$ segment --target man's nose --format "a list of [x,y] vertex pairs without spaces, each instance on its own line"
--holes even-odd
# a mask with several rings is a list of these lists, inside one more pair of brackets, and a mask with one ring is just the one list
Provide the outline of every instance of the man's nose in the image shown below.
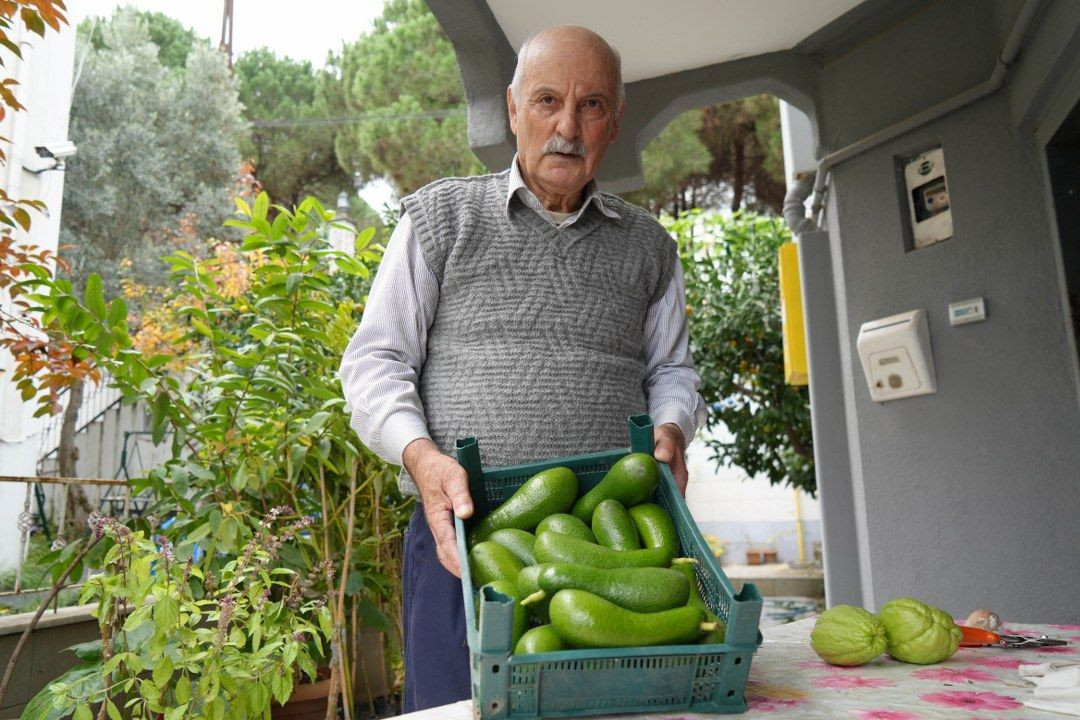
[[574,105],[569,103],[564,106],[559,115],[556,129],[562,137],[568,140],[574,140],[578,138],[580,134],[580,128],[579,109]]

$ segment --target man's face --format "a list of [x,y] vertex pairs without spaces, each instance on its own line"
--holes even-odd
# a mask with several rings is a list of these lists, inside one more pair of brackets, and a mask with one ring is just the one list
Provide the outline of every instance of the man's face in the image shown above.
[[608,145],[616,139],[622,114],[618,101],[614,69],[607,49],[579,37],[558,35],[544,41],[530,53],[522,74],[518,98],[508,89],[507,97],[511,127],[517,138],[518,160],[527,183],[538,186],[542,196],[559,198],[576,196],[595,175]]

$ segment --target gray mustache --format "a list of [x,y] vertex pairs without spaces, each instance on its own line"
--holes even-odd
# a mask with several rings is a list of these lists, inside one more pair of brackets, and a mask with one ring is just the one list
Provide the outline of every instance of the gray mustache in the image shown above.
[[555,135],[550,138],[542,148],[543,155],[555,153],[574,155],[585,157],[587,152],[586,148],[583,142],[579,140],[568,140],[559,135]]

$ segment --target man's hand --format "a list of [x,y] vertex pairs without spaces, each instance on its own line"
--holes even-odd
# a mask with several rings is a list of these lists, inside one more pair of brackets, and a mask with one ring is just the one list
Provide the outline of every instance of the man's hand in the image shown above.
[[659,461],[667,463],[671,470],[680,493],[685,496],[688,477],[684,454],[684,436],[679,426],[673,423],[666,423],[655,428],[654,458]]
[[426,520],[435,541],[438,559],[445,568],[457,577],[461,576],[460,561],[457,550],[453,517],[468,518],[473,514],[473,504],[469,493],[467,473],[457,461],[441,452],[432,441],[422,438],[410,442],[403,452],[403,465],[418,486]]

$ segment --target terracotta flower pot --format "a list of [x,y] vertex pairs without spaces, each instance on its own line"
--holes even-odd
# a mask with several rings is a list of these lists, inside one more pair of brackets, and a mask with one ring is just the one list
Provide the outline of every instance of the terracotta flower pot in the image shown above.
[[313,682],[303,682],[295,686],[289,698],[283,706],[272,702],[271,709],[271,717],[275,719],[304,720],[325,720],[330,690],[330,668],[322,667],[317,670],[317,680]]

